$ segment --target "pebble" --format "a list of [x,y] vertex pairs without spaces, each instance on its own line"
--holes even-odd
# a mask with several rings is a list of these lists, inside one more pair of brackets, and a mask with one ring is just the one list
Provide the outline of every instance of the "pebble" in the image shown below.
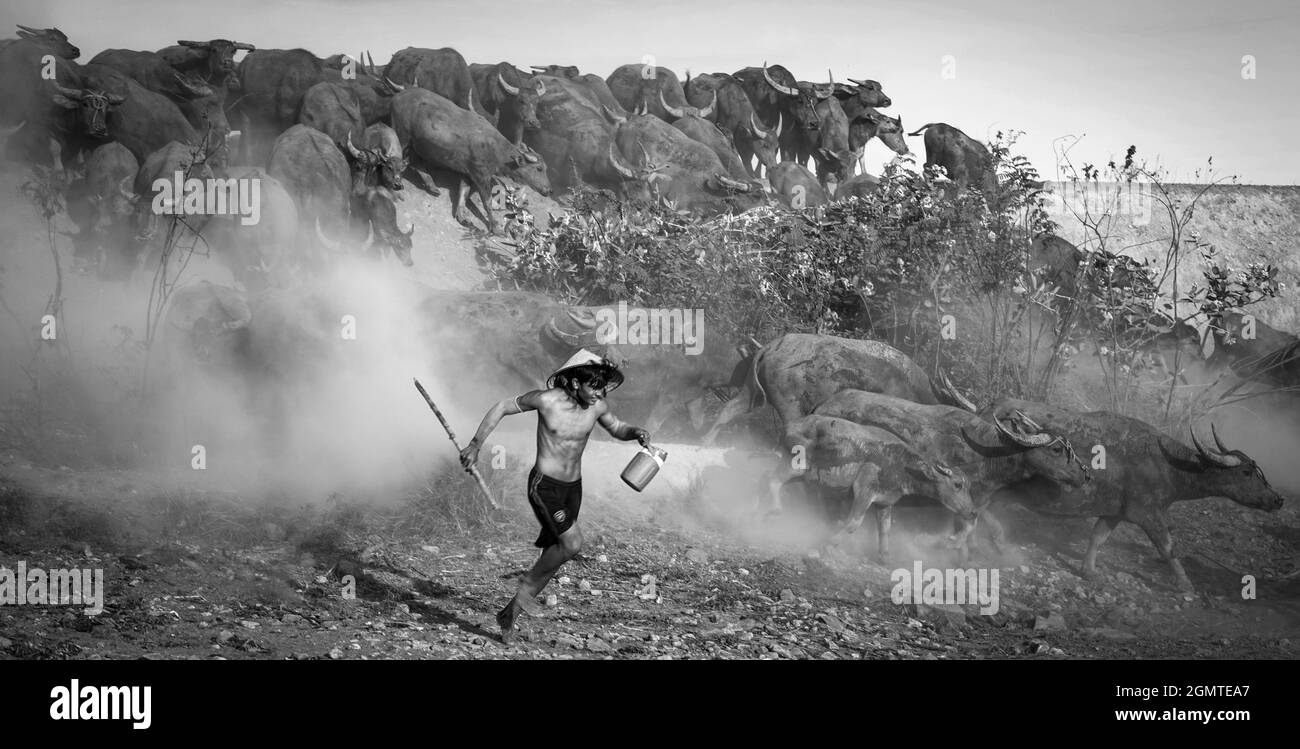
[[609,560],[607,554],[600,554],[596,556],[596,561],[600,563],[607,563]]
[[343,658],[344,653],[340,648],[336,647],[329,651],[328,656],[332,659],[339,659]]
[[548,594],[545,603],[546,607],[554,607],[558,605],[558,597],[554,594]]
[[697,548],[689,548],[685,555],[688,561],[698,564],[707,564],[709,561],[709,555],[704,551]]
[[578,586],[580,590],[585,591],[591,591],[592,587],[589,581],[584,579],[579,582]]
[[434,545],[422,545],[421,547],[422,551],[432,554],[436,554],[440,553],[439,547]]
[[782,589],[780,592],[779,597],[782,602],[789,603],[794,602],[796,597],[790,589]]

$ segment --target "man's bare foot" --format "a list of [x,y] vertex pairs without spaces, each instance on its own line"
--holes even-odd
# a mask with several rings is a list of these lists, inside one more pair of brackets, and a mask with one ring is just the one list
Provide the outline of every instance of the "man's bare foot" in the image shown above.
[[496,616],[497,623],[501,630],[501,638],[503,642],[509,643],[513,640],[514,634],[515,621],[520,610],[513,598]]

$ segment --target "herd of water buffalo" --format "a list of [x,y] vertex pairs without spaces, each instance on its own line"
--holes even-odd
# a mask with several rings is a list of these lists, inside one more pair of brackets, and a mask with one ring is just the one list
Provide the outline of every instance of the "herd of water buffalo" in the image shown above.
[[[537,66],[526,72],[508,63],[470,65],[455,49],[404,48],[382,68],[341,54],[322,59],[303,49],[262,49],[230,40],[186,41],[154,51],[108,49],[79,65],[80,50],[59,30],[19,26],[19,37],[0,46],[0,94],[7,103],[0,127],[18,128],[7,141],[7,156],[22,162],[84,164],[85,174],[69,190],[74,216],[83,227],[77,248],[123,274],[148,255],[139,245],[153,220],[139,207],[151,204],[154,181],[183,168],[196,178],[260,176],[264,181],[262,215],[278,217],[275,228],[224,227],[217,217],[204,236],[237,273],[274,264],[283,248],[285,225],[299,229],[296,246],[365,242],[373,230],[373,249],[390,248],[403,263],[410,264],[411,231],[398,230],[394,206],[408,168],[429,192],[440,192],[429,174],[450,175],[455,217],[464,223],[465,185],[478,194],[489,231],[498,227],[490,196],[495,179],[510,178],[546,195],[582,183],[633,197],[659,196],[701,213],[741,210],[771,199],[800,208],[875,189],[872,175],[854,173],[869,139],[878,138],[899,155],[909,153],[901,121],[877,111],[892,103],[875,80],[800,82],[779,64],[680,78],[666,67],[624,64],[605,79],[570,66]],[[994,189],[996,182],[988,149],[947,124],[923,126],[928,163],[943,165],[954,180]]]
[[[431,193],[439,189],[430,175],[450,175],[455,216],[463,222],[468,189],[478,194],[488,230],[496,230],[492,193],[495,179],[512,178],[545,195],[583,183],[641,199],[656,195],[701,212],[740,210],[774,199],[799,208],[875,188],[872,176],[854,173],[867,141],[877,137],[898,154],[908,153],[901,121],[877,111],[892,104],[876,81],[803,83],[778,64],[689,76],[684,84],[667,68],[631,63],[602,78],[568,66],[469,65],[454,49],[405,48],[383,68],[341,55],[323,59],[303,50],[265,50],[229,40],[183,41],[155,52],[110,49],[79,65],[80,52],[61,31],[20,26],[19,38],[0,42],[0,92],[9,159],[78,168],[68,191],[69,212],[81,227],[77,252],[98,256],[110,274],[138,268],[158,218],[149,211],[156,181],[182,169],[192,177],[260,179],[260,220],[250,225],[235,216],[208,216],[198,229],[241,281],[250,268],[274,266],[291,247],[297,257],[345,242],[387,248],[409,266],[412,230],[398,229],[395,204],[410,173]],[[1138,420],[1107,412],[1075,413],[1044,404],[1007,400],[978,411],[945,381],[935,382],[905,354],[881,342],[794,334],[741,348],[739,363],[729,342],[711,341],[702,357],[685,357],[673,346],[623,347],[635,373],[618,398],[643,399],[654,431],[668,409],[684,405],[700,428],[703,396],[720,385],[739,389],[704,437],[711,442],[735,417],[764,402],[781,415],[784,448],[806,454],[808,471],[784,463],[771,476],[769,492],[779,506],[780,486],[794,477],[853,492],[845,531],[857,527],[869,507],[878,509],[881,552],[887,550],[891,507],[904,495],[926,496],[952,510],[961,522],[952,543],[964,546],[978,517],[997,526],[987,509],[995,497],[1018,498],[1044,513],[1097,518],[1084,566],[1092,572],[1098,548],[1122,519],[1140,525],[1170,566],[1180,587],[1191,586],[1173,551],[1166,511],[1172,501],[1219,495],[1259,509],[1276,510],[1283,501],[1250,457],[1221,443],[1189,446]],[[535,295],[429,293],[419,319],[465,321],[461,351],[487,355],[483,340],[502,344],[466,371],[515,369],[523,389],[577,348],[592,346],[592,316]],[[274,295],[246,299],[241,291],[204,284],[178,291],[168,316],[184,350],[211,360],[214,348],[233,367],[274,373],[274,362],[291,356],[286,373],[301,365],[298,348],[282,346],[288,328],[274,315]],[[1269,328],[1254,341],[1233,334],[1241,316],[1227,316],[1210,327],[1218,351],[1244,375],[1287,387],[1300,385],[1300,340]],[[998,187],[988,149],[949,125],[923,126],[928,164],[944,166],[950,178],[990,193]],[[1097,445],[1106,448],[1106,469],[1093,471],[1077,452],[1092,455]],[[1057,264],[1073,273],[1083,256],[1071,244]],[[1178,330],[1169,341],[1203,348],[1196,331]],[[337,323],[332,312],[320,318],[322,332]]]

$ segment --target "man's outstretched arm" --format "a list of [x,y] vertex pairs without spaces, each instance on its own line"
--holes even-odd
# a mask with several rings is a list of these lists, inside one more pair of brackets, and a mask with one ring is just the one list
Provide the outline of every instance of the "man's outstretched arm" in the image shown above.
[[500,401],[492,406],[485,415],[471,441],[460,453],[460,462],[467,470],[476,463],[480,447],[504,416],[522,413],[528,411],[537,409],[537,403],[535,399],[542,391],[535,390],[513,398]]
[[598,423],[614,438],[623,441],[629,441],[635,439],[644,447],[650,444],[650,433],[643,428],[623,422],[610,411],[607,411],[598,418]]

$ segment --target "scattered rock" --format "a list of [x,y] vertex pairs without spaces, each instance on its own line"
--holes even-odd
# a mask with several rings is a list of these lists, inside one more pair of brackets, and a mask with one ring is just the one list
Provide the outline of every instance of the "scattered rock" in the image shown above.
[[592,588],[590,582],[584,579],[579,582],[578,586],[579,590],[584,591],[590,591]]
[[600,563],[607,563],[609,560],[607,554],[600,554],[596,556],[596,561]]
[[267,538],[272,541],[281,541],[285,539],[286,534],[282,527],[275,523],[271,522],[265,522],[262,527]]
[[613,652],[614,648],[610,643],[598,637],[593,637],[586,642],[586,649],[592,652]]
[[951,604],[916,604],[908,606],[911,614],[921,621],[929,622],[937,631],[952,634],[961,630],[966,624],[966,615],[959,605]]
[[558,605],[558,597],[554,594],[548,594],[545,603],[546,607],[554,607]]
[[422,545],[421,550],[427,553],[434,554],[440,553],[440,547],[433,545]]
[[1033,629],[1036,631],[1063,631],[1067,628],[1063,616],[1058,612],[1054,611],[1045,616],[1040,615],[1035,618]]
[[686,553],[685,556],[688,561],[698,564],[708,564],[709,560],[708,554],[703,550],[696,548],[689,548]]
[[217,636],[218,643],[226,643],[233,639],[234,635],[232,631],[226,630],[222,630]]
[[12,641],[6,638],[0,637],[0,650],[6,650],[12,647]]
[[845,630],[845,626],[838,618],[831,614],[827,613],[821,613],[818,618],[833,632],[837,634]]
[[335,647],[329,651],[328,656],[331,659],[343,659],[344,653],[341,648]]
[[260,624],[258,622],[249,620],[243,620],[239,622],[241,626],[247,629],[255,629],[259,628]]
[[792,603],[797,599],[791,589],[782,589],[779,595],[780,601],[784,603]]
[[749,570],[748,570],[744,568],[739,568],[738,573],[743,576],[747,576],[750,574]]

